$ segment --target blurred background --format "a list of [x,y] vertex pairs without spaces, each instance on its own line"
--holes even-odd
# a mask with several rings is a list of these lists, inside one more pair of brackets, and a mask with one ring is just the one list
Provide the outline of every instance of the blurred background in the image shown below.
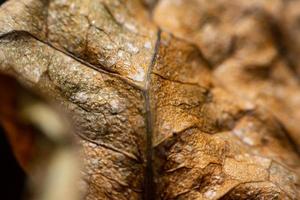
[[22,198],[21,197],[25,184],[25,174],[23,170],[20,166],[12,152],[9,144],[2,127],[0,127],[0,163],[1,163],[0,167],[1,187],[4,188],[0,190],[0,196],[3,197],[7,197],[7,199],[11,199],[13,200]]
[[77,177],[78,169],[76,159],[76,146],[73,142],[70,126],[68,126],[68,121],[55,105],[53,105],[46,100],[28,90],[11,77],[0,73],[0,164],[1,189],[0,192],[1,199],[13,200],[26,199],[50,200],[63,199],[67,196],[71,199],[76,199],[76,191],[72,187]]

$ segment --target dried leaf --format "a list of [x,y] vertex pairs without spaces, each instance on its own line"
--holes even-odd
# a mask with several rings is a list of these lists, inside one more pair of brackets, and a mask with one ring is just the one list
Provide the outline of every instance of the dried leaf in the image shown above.
[[[52,0],[26,0],[18,1],[10,0],[0,8],[0,72],[12,74],[25,85],[59,103],[71,117],[83,154],[82,158],[84,166],[81,187],[84,199],[279,199],[299,199],[299,155],[294,147],[299,144],[298,136],[300,131],[295,122],[300,111],[298,97],[299,85],[296,72],[292,70],[278,43],[280,39],[274,36],[273,22],[267,15],[276,16],[281,4],[240,2],[191,0],[184,4],[179,1],[161,0],[154,10],[154,18],[162,31],[151,20],[147,9],[137,0],[126,1],[110,0]],[[174,36],[166,31],[174,32]]]

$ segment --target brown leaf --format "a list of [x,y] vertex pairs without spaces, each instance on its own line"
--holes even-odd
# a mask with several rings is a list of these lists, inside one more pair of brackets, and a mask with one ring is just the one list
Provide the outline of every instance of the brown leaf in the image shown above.
[[[82,187],[84,199],[284,199],[299,199],[299,172],[300,160],[295,147],[300,144],[297,139],[300,131],[297,124],[299,108],[297,98],[299,87],[297,75],[289,65],[274,34],[274,26],[268,15],[277,16],[277,4],[260,3],[256,4],[222,1],[215,2],[190,0],[184,5],[179,1],[161,0],[153,12],[155,20],[161,27],[162,31],[151,21],[148,10],[137,0],[126,1],[110,0],[52,0],[24,0],[20,1],[9,1],[0,8],[0,71],[13,75],[26,86],[59,103],[70,116],[83,153]],[[174,36],[166,31],[174,32]]]

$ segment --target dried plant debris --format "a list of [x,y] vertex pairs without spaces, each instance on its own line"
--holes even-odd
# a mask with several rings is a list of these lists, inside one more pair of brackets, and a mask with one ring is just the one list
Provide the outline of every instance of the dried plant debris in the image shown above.
[[300,199],[299,166],[300,129],[297,122],[300,118],[300,90],[299,81],[300,69],[296,55],[299,50],[296,21],[299,11],[294,8],[298,1],[257,1],[159,0],[151,13],[145,5],[148,1],[128,0],[11,0],[0,7],[0,71],[15,76],[20,82],[61,105],[70,116],[80,143],[84,167],[78,188],[86,200],[107,199],[123,200],[136,199]]

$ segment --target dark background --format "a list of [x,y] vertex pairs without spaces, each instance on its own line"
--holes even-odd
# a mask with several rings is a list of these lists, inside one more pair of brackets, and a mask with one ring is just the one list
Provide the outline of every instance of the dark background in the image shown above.
[[7,200],[20,200],[23,193],[25,180],[25,174],[17,162],[11,150],[11,148],[5,136],[4,130],[0,127],[0,199]]

